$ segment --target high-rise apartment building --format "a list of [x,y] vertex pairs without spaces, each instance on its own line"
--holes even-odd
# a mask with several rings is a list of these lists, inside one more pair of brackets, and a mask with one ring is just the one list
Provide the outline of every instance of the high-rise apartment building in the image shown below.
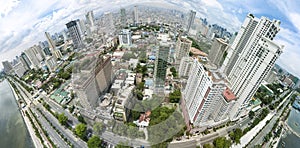
[[52,53],[52,54],[55,58],[57,60],[58,59],[62,59],[63,57],[63,56],[60,50],[54,50]]
[[41,62],[42,62],[45,56],[40,46],[35,45],[29,48],[24,51],[31,64],[31,66],[30,64],[31,68],[33,68],[37,69],[41,66]]
[[191,9],[188,15],[188,19],[187,22],[188,20],[187,25],[187,27],[186,28],[188,34],[191,28],[194,24],[195,16],[196,16],[196,12],[192,10]]
[[2,64],[4,69],[4,73],[6,73],[6,74],[10,72],[13,68],[10,62],[8,61],[3,61]]
[[178,37],[175,50],[175,57],[176,61],[175,63],[179,64],[182,58],[185,57],[189,56],[189,53],[192,43],[193,42],[186,38],[188,37],[185,36],[181,36],[179,37]]
[[139,23],[138,10],[137,6],[134,6],[133,17],[133,21],[134,25],[137,25]]
[[120,22],[122,27],[125,27],[126,25],[126,12],[125,8],[121,8],[120,11]]
[[45,35],[47,39],[49,46],[51,49],[51,50],[55,50],[56,48],[56,46],[49,33],[47,32],[45,32]]
[[13,68],[15,74],[20,78],[23,76],[26,71],[25,67],[24,66],[20,60],[19,62],[14,65]]
[[75,22],[77,21],[71,21],[66,24],[66,25],[69,32],[69,34],[73,42],[74,46],[74,48],[78,48],[83,46],[82,38],[81,37],[80,33],[80,29],[77,23]]
[[228,55],[223,64],[222,69],[226,74],[231,85],[231,89],[238,98],[236,105],[233,109],[231,113],[231,118],[234,120],[241,116],[246,115],[247,111],[248,104],[260,85],[262,81],[270,71],[273,67],[275,62],[278,58],[282,52],[283,46],[276,44],[273,40],[277,33],[279,32],[280,28],[279,29],[280,21],[278,20],[270,20],[266,17],[256,18],[250,13],[246,18],[228,52]]
[[188,77],[191,70],[191,68],[193,64],[193,58],[189,57],[183,57],[181,60],[178,72],[179,77]]
[[132,44],[131,31],[128,29],[124,29],[120,32],[119,37],[119,44],[122,45],[131,45]]
[[26,69],[30,69],[31,67],[31,63],[29,59],[25,53],[23,51],[20,56],[20,60],[25,68]]
[[208,57],[211,63],[215,64],[218,68],[220,68],[224,61],[227,55],[227,51],[228,45],[223,39],[219,38],[215,38],[210,50],[209,55],[208,53]]
[[188,79],[186,86],[183,92],[184,104],[185,109],[188,113],[189,118],[190,122],[195,126],[206,127],[215,125],[225,121],[229,120],[229,113],[232,106],[234,105],[236,97],[230,90],[227,86],[228,84],[227,80],[223,76],[222,74],[216,71],[206,71],[202,64],[197,60],[199,59],[194,59],[189,78]]
[[165,82],[166,76],[167,65],[169,57],[169,54],[170,48],[168,44],[165,44],[161,43],[157,52],[156,53],[155,65],[154,72],[154,81],[155,91],[162,94],[164,91]]
[[94,21],[94,16],[93,11],[89,11],[88,13],[87,11],[86,18],[87,23],[90,27],[94,27],[95,26]]
[[[92,60],[87,60],[90,62],[86,63],[84,62],[80,64],[82,67],[74,70],[79,72],[73,74],[74,78],[74,86],[80,99],[80,102],[83,107],[90,109],[96,107],[100,102],[99,98],[107,92],[112,82],[113,75],[112,70],[111,56],[110,58],[109,56],[105,57],[101,56],[100,58],[98,54],[94,55],[96,56],[90,59],[94,59]],[[86,65],[81,65],[84,64]]]
[[45,60],[45,63],[47,67],[50,72],[54,71],[56,66],[57,66],[57,63],[54,57],[52,56],[47,56]]

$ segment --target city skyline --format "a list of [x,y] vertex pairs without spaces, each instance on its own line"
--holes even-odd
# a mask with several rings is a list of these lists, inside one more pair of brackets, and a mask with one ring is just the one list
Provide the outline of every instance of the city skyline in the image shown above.
[[[0,38],[0,43],[2,47],[0,49],[0,56],[2,60],[12,60],[15,56],[20,54],[21,52],[37,43],[42,39],[47,40],[43,34],[46,31],[52,34],[67,28],[63,25],[67,22],[79,18],[84,18],[85,13],[91,10],[95,10],[95,14],[114,10],[118,11],[121,7],[125,7],[130,5],[149,4],[149,0],[141,1],[134,0],[130,1],[121,0],[119,1],[92,1],[88,2],[68,1],[64,1],[30,2],[26,3],[19,1],[6,2],[6,5],[1,5],[0,14],[0,31],[2,35]],[[243,19],[248,13],[252,13],[256,16],[259,17],[263,15],[268,17],[271,19],[277,19],[281,20],[281,30],[276,40],[280,44],[286,45],[282,55],[279,59],[277,63],[291,73],[300,76],[300,69],[296,69],[297,65],[300,61],[300,52],[296,49],[300,47],[299,43],[300,39],[300,23],[297,18],[300,18],[300,12],[296,8],[299,4],[299,2],[291,2],[286,3],[279,1],[246,1],[244,2],[223,0],[219,1],[216,0],[212,1],[205,0],[197,1],[193,0],[189,1],[182,1],[180,0],[174,1],[167,0],[163,2],[159,1],[154,1],[151,5],[157,6],[162,3],[170,7],[176,8],[181,7],[180,10],[186,12],[193,10],[197,11],[196,17],[207,17],[210,24],[217,23],[231,31],[238,31]],[[264,8],[259,8],[260,5],[264,5]],[[3,65],[0,65],[0,69],[2,69]],[[198,3],[198,5],[194,5],[193,3]],[[23,27],[16,27],[21,25]]]

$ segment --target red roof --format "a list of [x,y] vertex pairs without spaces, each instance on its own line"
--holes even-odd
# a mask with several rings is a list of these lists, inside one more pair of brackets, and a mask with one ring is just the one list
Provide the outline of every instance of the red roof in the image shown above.
[[227,88],[223,91],[223,95],[228,102],[236,99],[236,97],[233,93],[229,88]]

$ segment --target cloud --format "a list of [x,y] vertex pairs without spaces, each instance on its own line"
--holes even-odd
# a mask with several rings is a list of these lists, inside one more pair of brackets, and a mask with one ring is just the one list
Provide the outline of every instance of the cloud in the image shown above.
[[0,19],[3,18],[11,12],[20,2],[19,0],[1,0],[0,3],[1,4],[0,7]]
[[52,34],[60,31],[65,28],[65,24],[69,21],[77,18],[82,19],[87,11],[94,10],[95,14],[114,10],[134,4],[144,4],[161,7],[174,8],[187,12],[191,9],[197,11],[197,16],[206,17],[210,24],[218,24],[226,28],[232,32],[238,31],[247,13],[252,13],[259,17],[265,15],[272,19],[273,18],[282,20],[282,28],[276,39],[280,44],[284,44],[285,48],[283,53],[279,59],[278,64],[282,65],[289,71],[300,76],[300,71],[296,68],[300,58],[299,46],[300,40],[300,13],[299,9],[300,1],[289,1],[274,0],[262,1],[258,0],[244,1],[222,0],[167,0],[163,1],[159,0],[119,0],[115,1],[107,0],[63,0],[65,1],[55,0],[41,1],[29,0],[25,1],[13,0],[6,1],[0,0],[0,54],[1,60],[11,60],[22,51],[31,46],[41,41],[45,40],[44,33],[46,31]]

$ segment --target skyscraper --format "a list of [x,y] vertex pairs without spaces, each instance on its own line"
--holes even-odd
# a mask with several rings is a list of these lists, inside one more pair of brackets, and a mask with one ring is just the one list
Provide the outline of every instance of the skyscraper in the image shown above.
[[138,10],[137,6],[134,6],[133,17],[133,21],[134,25],[136,25],[140,22],[139,21],[138,18],[139,20],[138,15]]
[[55,50],[56,48],[56,46],[49,33],[47,32],[45,32],[45,35],[47,39],[49,46],[51,49],[51,50]]
[[201,126],[199,127],[207,126],[213,126],[222,122],[229,120],[229,113],[231,108],[234,104],[235,96],[230,90],[227,86],[228,85],[226,80],[220,72],[214,71],[206,71],[202,64],[197,60],[199,59],[194,59],[189,78],[188,79],[186,86],[183,92],[184,101],[182,102],[185,109],[188,113],[189,119],[191,123],[195,126]]
[[186,31],[187,29],[187,33],[189,33],[190,29],[192,26],[193,24],[194,26],[194,21],[196,13],[195,11],[191,10],[190,11],[188,15],[188,19],[187,26]]
[[161,43],[157,52],[156,53],[155,65],[154,74],[155,91],[158,93],[162,94],[164,91],[165,82],[166,76],[167,65],[169,56],[169,52],[170,48],[168,44],[163,44]]
[[209,60],[219,68],[223,63],[227,54],[227,51],[228,45],[223,39],[219,38],[215,38],[210,50],[209,54],[208,55]]
[[100,96],[105,94],[107,91],[112,82],[113,75],[112,70],[112,68],[111,57],[107,56],[108,57],[100,56],[97,54],[91,59],[93,60],[88,59],[86,60],[90,62],[85,63],[85,62],[81,63],[82,68],[76,67],[78,68],[78,72],[74,73],[74,87],[80,99],[81,105],[82,105],[86,108],[90,109],[95,107],[98,106]]
[[255,18],[252,14],[248,14],[237,35],[228,53],[228,55],[223,64],[222,69],[226,74],[231,85],[231,89],[238,98],[236,105],[233,109],[231,116],[232,119],[236,119],[241,116],[245,115],[247,112],[246,108],[247,108],[249,102],[260,85],[262,81],[270,71],[273,67],[275,62],[278,58],[282,52],[283,46],[276,44],[273,40],[277,33],[279,32],[280,28],[279,29],[280,21],[278,20],[272,20],[272,21],[265,17]]
[[85,15],[87,23],[90,27],[94,27],[95,26],[94,23],[94,16],[93,11],[89,11],[89,13],[88,11],[86,15]]
[[74,46],[74,48],[78,48],[83,46],[83,44],[80,33],[79,27],[77,23],[75,22],[77,21],[71,21],[66,24],[66,25],[69,32],[69,34],[73,42]]
[[40,66],[41,61],[44,59],[45,55],[44,55],[42,50],[40,46],[35,45],[29,48],[24,51],[26,55],[30,61],[31,65],[30,64],[31,68],[33,68],[38,69]]
[[121,8],[120,11],[120,18],[121,26],[124,27],[126,26],[126,12],[125,8]]
[[13,68],[9,61],[3,61],[2,64],[4,69],[4,73],[8,74]]
[[31,63],[29,59],[25,53],[23,51],[20,56],[20,61],[24,64],[22,65],[26,68],[24,69],[30,69],[31,67]]
[[183,57],[180,62],[180,64],[178,72],[179,77],[188,77],[191,70],[191,68],[193,64],[193,58],[191,57]]
[[193,42],[188,39],[187,38],[186,36],[181,36],[180,38],[179,36],[176,44],[175,52],[176,58],[175,56],[176,60],[176,63],[179,64],[182,58],[185,57],[189,56],[189,53],[192,43]]

